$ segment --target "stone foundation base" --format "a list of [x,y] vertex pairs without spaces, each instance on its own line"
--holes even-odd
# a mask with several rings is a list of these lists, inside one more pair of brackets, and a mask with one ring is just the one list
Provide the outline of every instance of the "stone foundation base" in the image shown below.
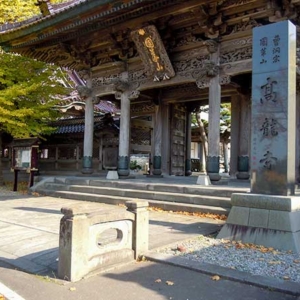
[[233,194],[231,199],[232,207],[226,223],[216,238],[220,238],[241,241],[245,243],[251,243],[281,250],[292,250],[293,252],[300,253],[300,197],[292,196],[277,196],[254,194]]
[[220,174],[218,173],[207,173],[209,177],[210,181],[219,181],[221,178]]
[[247,172],[238,172],[236,175],[237,179],[246,180],[248,180],[250,178],[250,174]]
[[211,183],[210,179],[208,175],[202,174],[203,175],[199,175],[197,181],[197,183],[195,184],[202,185],[206,185],[204,186],[211,185]]
[[108,172],[106,178],[107,179],[112,180],[119,179],[118,173],[115,169],[115,171],[111,170],[109,171]]

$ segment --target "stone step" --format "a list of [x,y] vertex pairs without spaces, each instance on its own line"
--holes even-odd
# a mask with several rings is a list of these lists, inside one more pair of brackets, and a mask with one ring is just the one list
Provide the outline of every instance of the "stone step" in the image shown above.
[[[200,212],[205,213],[210,213],[223,215],[228,215],[230,208],[202,205],[191,204],[166,201],[154,200],[149,200],[141,198],[137,199],[142,200],[148,201],[150,207],[151,206],[161,208],[165,210],[172,211]],[[127,201],[135,200],[131,197],[122,197],[118,196],[104,195],[88,193],[84,193],[73,191],[56,191],[52,196],[63,198],[78,200],[87,201],[98,202],[116,205],[125,204],[126,200]]]
[[156,191],[141,190],[131,189],[124,189],[108,187],[91,186],[71,185],[68,186],[68,190],[74,192],[96,194],[116,196],[120,197],[145,199],[149,201],[150,200],[154,200],[184,203],[202,205],[208,205],[220,207],[231,207],[230,198],[218,197],[216,196],[200,195],[181,193],[176,193]]
[[123,180],[124,181],[102,180],[75,178],[55,178],[54,184],[55,183],[70,185],[78,185],[91,186],[106,187],[124,189],[143,190],[156,191],[176,193],[204,195],[221,197],[230,198],[232,193],[242,193],[246,192],[245,188],[222,186],[213,186],[215,185],[207,186],[192,185],[176,184],[162,184],[158,183],[138,182]]

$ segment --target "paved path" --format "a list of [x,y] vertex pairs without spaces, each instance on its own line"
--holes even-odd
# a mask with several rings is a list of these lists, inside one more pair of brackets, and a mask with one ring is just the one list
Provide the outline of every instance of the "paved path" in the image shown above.
[[[81,203],[81,201],[49,197],[42,197],[22,196],[18,195],[16,200],[3,194],[0,198],[1,209],[0,214],[0,259],[3,261],[28,272],[42,274],[47,274],[56,273],[57,267],[59,232],[59,223],[62,216],[60,212],[60,208],[76,203]],[[217,231],[222,222],[209,219],[203,219],[187,216],[168,213],[150,212],[149,247],[151,249],[159,247],[202,234],[208,234]],[[112,205],[92,203],[106,209],[111,209]],[[124,209],[124,208],[112,206],[115,208]]]
[[[62,300],[87,300],[142,300],[146,299],[157,300],[216,300],[220,299],[237,300],[250,300],[254,299],[263,300],[296,300],[300,292],[297,284],[285,283],[280,284],[280,292],[273,289],[278,284],[276,280],[256,280],[266,284],[271,289],[258,287],[254,280],[252,285],[250,280],[244,282],[244,275],[232,275],[233,270],[221,269],[216,266],[211,265],[210,270],[182,264],[148,261],[138,263],[134,262],[75,283],[66,282],[54,278],[57,266],[58,248],[59,221],[61,217],[60,208],[76,201],[46,197],[35,197],[23,196],[10,192],[0,191],[0,297],[5,292],[6,299],[45,300],[49,299]],[[202,234],[207,234],[217,230],[222,222],[204,218],[198,218],[168,213],[150,212],[150,245],[151,249]],[[215,281],[211,279],[214,272],[220,275],[221,280]],[[22,269],[30,273],[20,272],[14,268]],[[100,204],[105,209],[111,206]],[[51,275],[52,278],[46,277],[40,275]],[[22,298],[16,298],[12,295],[18,295]],[[12,291],[7,294],[7,287]],[[28,273],[41,274],[34,275]]]

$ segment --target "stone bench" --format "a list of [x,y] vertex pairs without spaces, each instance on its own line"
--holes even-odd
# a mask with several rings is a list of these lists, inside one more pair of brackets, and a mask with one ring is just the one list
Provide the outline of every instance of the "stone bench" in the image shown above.
[[[103,270],[117,264],[126,262],[136,259],[148,250],[149,221],[148,202],[144,201],[128,201],[126,204],[127,209],[118,207],[108,210],[94,203],[80,204],[60,209],[64,215],[60,222],[59,249],[58,277],[62,279],[74,282],[79,280],[91,273]],[[114,239],[111,238],[111,232],[114,232]]]

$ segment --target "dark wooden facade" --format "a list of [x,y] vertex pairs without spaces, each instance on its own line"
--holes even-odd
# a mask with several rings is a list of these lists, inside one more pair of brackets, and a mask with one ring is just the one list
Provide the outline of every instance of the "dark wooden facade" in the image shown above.
[[[149,116],[152,121],[156,105],[161,106],[163,127],[162,140],[162,168],[164,172],[174,175],[184,175],[186,170],[187,146],[190,141],[187,140],[188,125],[187,118],[188,114],[200,105],[208,104],[212,78],[218,76],[221,87],[221,102],[231,102],[233,97],[237,97],[250,105],[250,93],[252,62],[252,28],[288,19],[296,25],[300,25],[300,0],[224,0],[220,1],[189,0],[185,1],[177,0],[111,0],[99,1],[95,0],[77,1],[73,0],[57,6],[54,5],[42,15],[19,24],[0,26],[0,44],[6,51],[10,51],[75,70],[83,79],[88,71],[92,79],[92,93],[96,102],[100,99],[120,104],[119,98],[115,96],[129,84],[132,91],[139,90],[139,97],[131,100],[131,117]],[[139,140],[138,135],[146,133],[133,123],[131,132],[132,140]],[[152,141],[146,148],[153,154],[153,135],[150,131],[157,126],[153,121],[149,128],[148,138]],[[102,158],[112,154],[105,151],[106,144],[115,143],[102,137]],[[147,151],[140,144],[131,143],[131,153]],[[99,153],[97,146],[94,150],[93,160]],[[218,53],[218,61],[212,59],[214,53]],[[78,145],[77,155],[81,154],[80,141]],[[56,152],[56,158],[65,156]],[[79,169],[77,159],[73,166]],[[151,37],[151,43],[146,42],[147,37]],[[129,77],[124,81],[124,71]],[[100,161],[93,167],[99,169]],[[250,155],[241,151],[240,155]],[[95,143],[98,137],[95,131]],[[240,136],[240,142],[246,137]],[[249,139],[249,132],[244,133]]]

